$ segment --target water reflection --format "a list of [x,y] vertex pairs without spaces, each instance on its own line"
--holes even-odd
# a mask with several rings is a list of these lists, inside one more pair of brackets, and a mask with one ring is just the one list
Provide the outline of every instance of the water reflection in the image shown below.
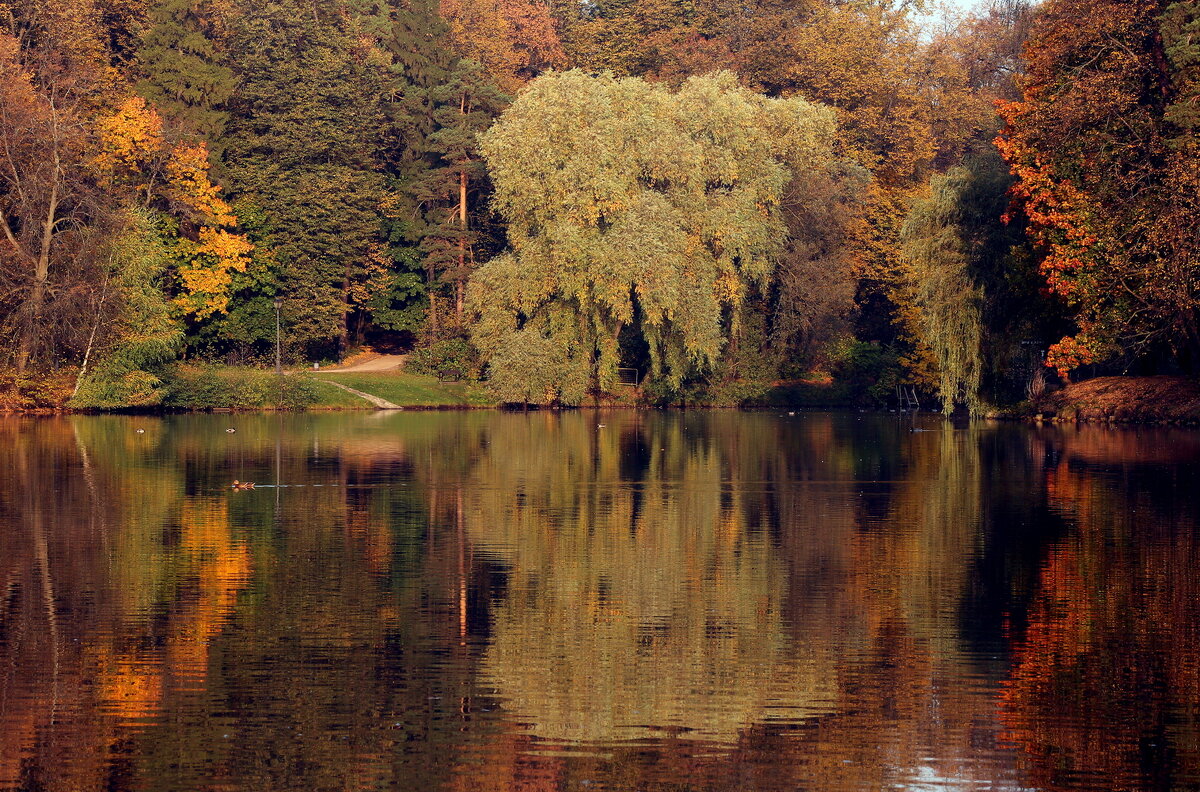
[[[497,690],[506,709],[538,737],[559,742],[607,742],[678,733],[693,739],[734,741],[741,730],[757,722],[806,720],[834,709],[836,680],[828,673],[839,648],[833,636],[813,632],[798,639],[787,634],[783,614],[787,577],[767,513],[747,510],[747,500],[763,494],[764,481],[738,487],[720,443],[701,426],[633,414],[608,417],[603,427],[577,420],[544,420],[534,428],[517,424],[495,427],[467,482],[466,526],[471,542],[483,556],[503,563],[510,571],[507,597],[493,608],[494,632],[483,659],[482,674]],[[748,415],[748,431],[760,432],[766,424]]]
[[[0,420],[0,789],[638,789],[1170,789],[1200,785],[1200,485],[1200,435],[1191,432],[950,425],[873,416],[580,412],[274,416],[84,417]],[[228,491],[233,478],[259,482],[253,491]]]
[[1200,582],[1195,569],[1200,556],[1196,517],[1196,462],[1200,455],[1200,436],[1180,431],[1107,432],[1093,429],[1041,440],[1035,446],[1046,460],[1046,488],[1050,507],[1076,528],[1045,550],[1038,572],[1038,585],[1025,632],[1014,641],[1014,668],[1000,699],[1009,738],[1022,749],[1031,780],[1044,789],[1070,789],[1085,785],[1112,788],[1195,788],[1200,781]]

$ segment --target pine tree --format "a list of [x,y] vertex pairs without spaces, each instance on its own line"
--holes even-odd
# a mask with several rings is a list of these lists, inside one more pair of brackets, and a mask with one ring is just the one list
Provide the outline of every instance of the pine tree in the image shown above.
[[266,218],[264,241],[278,260],[291,336],[315,353],[334,345],[340,353],[349,347],[353,320],[362,321],[371,296],[385,285],[387,270],[381,247],[381,211],[385,188],[377,165],[385,124],[383,104],[387,92],[388,60],[356,26],[355,19],[292,0],[248,4],[233,36],[232,53],[241,86],[230,102],[231,118],[226,163],[236,198],[261,210]]
[[[486,215],[490,186],[477,141],[478,135],[487,130],[508,103],[508,98],[497,90],[480,64],[465,59],[459,61],[446,82],[433,88],[429,93],[436,105],[434,118],[438,128],[428,138],[426,147],[438,159],[415,188],[424,205],[429,228],[420,243],[431,286],[453,285],[453,326],[462,329],[466,280],[476,264],[490,256],[486,235],[481,238],[476,230],[483,225],[481,215]],[[485,249],[478,249],[482,239]]]
[[231,95],[236,83],[234,73],[225,63],[225,57],[220,47],[227,30],[227,12],[203,0],[162,0],[150,10],[150,27],[142,39],[138,57],[142,77],[136,84],[136,90],[171,121],[206,141],[215,159],[219,158],[228,117],[224,105]]
[[437,104],[432,92],[447,81],[458,57],[449,47],[447,26],[437,12],[436,3],[429,0],[409,0],[389,10],[386,24],[375,25],[380,32],[379,44],[391,60],[391,98],[386,105],[388,128],[385,170],[388,182],[388,209],[386,213],[387,254],[392,266],[388,288],[374,297],[371,310],[376,324],[386,329],[418,334],[440,325],[436,295],[431,294],[436,274],[424,265],[421,242],[432,230],[419,193],[437,164],[437,154],[429,148],[428,139],[436,129]]

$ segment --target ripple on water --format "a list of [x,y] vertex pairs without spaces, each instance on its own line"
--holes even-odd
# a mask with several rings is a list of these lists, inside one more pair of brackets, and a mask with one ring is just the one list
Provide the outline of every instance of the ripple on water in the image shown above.
[[[248,416],[229,417],[68,417],[0,422],[0,789],[133,789],[758,790],[1146,790],[1200,786],[1200,435],[1189,432],[983,425],[947,432],[935,416],[912,425],[873,415],[629,412],[605,413],[602,433],[590,413]],[[229,491],[232,479],[259,481],[256,490]]]

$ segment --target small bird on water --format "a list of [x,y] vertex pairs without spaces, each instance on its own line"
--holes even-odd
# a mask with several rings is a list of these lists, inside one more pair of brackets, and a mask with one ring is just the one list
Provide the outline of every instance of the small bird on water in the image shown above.
[[240,490],[253,489],[255,486],[254,482],[240,482],[239,480],[235,479],[230,487],[235,490]]
[[135,428],[135,433],[142,434],[146,433],[144,432],[146,431],[142,428],[137,428],[136,430]]
[[236,431],[236,429],[232,428],[227,428],[225,431],[228,433],[235,433]]

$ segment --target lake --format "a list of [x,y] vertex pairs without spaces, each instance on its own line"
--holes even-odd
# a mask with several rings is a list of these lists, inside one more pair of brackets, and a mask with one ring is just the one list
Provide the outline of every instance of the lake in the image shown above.
[[[948,422],[940,418],[818,413],[482,412],[0,418],[0,790],[573,790],[1155,790],[1200,788],[1200,434],[1196,431]],[[233,479],[257,482],[253,490],[230,490]]]

